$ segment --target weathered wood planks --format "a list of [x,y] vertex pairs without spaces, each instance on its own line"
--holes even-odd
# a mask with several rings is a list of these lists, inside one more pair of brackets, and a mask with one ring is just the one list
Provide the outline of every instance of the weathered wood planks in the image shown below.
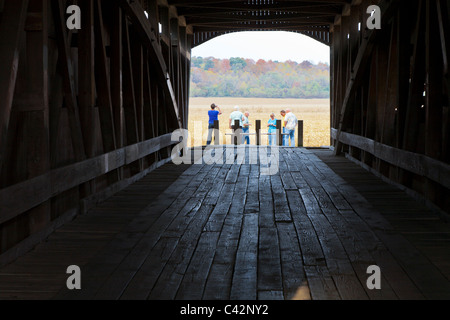
[[[359,174],[354,174],[346,158],[344,176],[349,172],[352,176],[344,179],[311,152],[304,149],[280,149],[280,159],[284,163],[280,172],[272,177],[261,174],[267,163],[247,164],[251,154],[248,148],[237,164],[207,165],[199,162],[184,170],[176,180],[159,175],[159,182],[139,182],[94,209],[87,215],[75,220],[35,252],[0,271],[0,288],[6,288],[2,296],[9,299],[29,296],[64,299],[214,300],[299,299],[330,300],[383,299],[381,300],[444,298],[450,293],[450,285],[438,265],[434,264],[406,239],[389,221],[395,221],[394,212],[389,212],[389,220],[372,206],[371,202],[379,201],[380,189],[368,200],[355,189],[352,181],[367,181]],[[59,260],[59,265],[74,264],[74,259],[83,266],[83,291],[71,292],[64,288],[66,274],[52,264]],[[370,290],[366,284],[368,278],[367,267],[377,264],[381,269],[382,290]],[[33,281],[31,292],[26,289],[29,277],[21,277],[22,273],[32,274],[29,264],[35,265],[42,280]],[[435,249],[433,259],[443,267],[450,258]],[[402,232],[418,227],[413,222],[423,219],[418,215],[402,228]],[[13,274],[18,271],[17,283],[13,287],[4,275]],[[156,195],[150,202],[143,200],[148,191]],[[41,289],[49,280],[51,274],[55,275],[46,291]],[[396,206],[408,209],[406,198]],[[172,183],[162,194],[158,188]],[[371,185],[380,184],[379,180],[372,177]],[[439,225],[439,233],[447,230],[443,225]],[[231,153],[228,159],[237,159]],[[174,170],[156,171],[169,173]],[[428,219],[429,224],[437,222]]]

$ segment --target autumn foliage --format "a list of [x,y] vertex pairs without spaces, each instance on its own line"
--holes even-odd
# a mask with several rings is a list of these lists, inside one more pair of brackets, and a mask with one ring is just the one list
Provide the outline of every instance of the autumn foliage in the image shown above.
[[191,97],[241,97],[264,98],[296,98],[300,99],[329,98],[330,92],[330,70],[329,65],[324,63],[314,64],[308,61],[300,63],[291,61],[281,62],[260,60],[256,61],[249,59],[238,58],[224,59],[192,57]]

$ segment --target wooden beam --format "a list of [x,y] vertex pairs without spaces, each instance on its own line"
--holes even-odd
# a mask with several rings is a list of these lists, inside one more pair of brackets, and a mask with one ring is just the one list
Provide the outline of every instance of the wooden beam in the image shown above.
[[144,141],[145,132],[144,123],[144,91],[144,69],[143,52],[143,48],[139,40],[139,38],[133,31],[130,35],[130,39],[131,59],[133,71],[133,80],[135,97],[136,111],[138,134],[139,141]]
[[110,85],[110,80],[107,63],[108,63],[106,55],[106,41],[103,33],[104,27],[103,21],[101,0],[95,0],[95,25],[96,47],[95,45],[96,53],[96,66],[95,70],[97,89],[98,107],[100,119],[101,130],[104,152],[109,152],[116,149],[116,142],[112,104]]
[[[351,98],[362,81],[370,56],[375,45],[375,41],[379,33],[376,28],[373,30],[367,30],[367,33],[364,38],[355,61],[352,67],[350,80],[349,80],[341,108],[338,132],[334,152],[335,155],[340,154],[341,150],[340,135],[343,129],[343,125],[348,115],[348,111],[347,108]],[[382,14],[382,28],[385,28],[389,22],[399,4],[397,1],[387,1],[385,0],[380,3],[380,7]]]
[[425,143],[425,154],[439,160],[442,154],[442,118],[443,114],[442,105],[443,101],[442,93],[443,81],[442,83],[443,73],[442,71],[443,59],[442,55],[435,53],[438,52],[443,53],[439,29],[439,23],[437,18],[437,8],[435,4],[428,1],[426,3],[427,10],[426,29],[426,100],[425,98],[426,114]]
[[[179,143],[179,141],[171,142],[172,134],[167,134],[162,136],[133,145],[61,168],[55,169],[42,175],[4,189],[0,190],[0,219],[0,225],[58,195],[77,186],[104,175],[119,168],[132,163],[162,149]],[[17,199],[26,199],[26,201],[17,201]]]
[[406,3],[399,9],[397,21],[398,54],[397,52],[398,60],[397,66],[398,70],[398,88],[397,101],[398,109],[397,113],[396,136],[396,147],[401,148],[403,144],[403,135],[405,131],[405,122],[408,103],[408,99],[410,71],[410,66],[411,64],[410,59],[404,59],[404,57],[410,56],[410,33],[411,35],[410,26],[410,12],[412,11],[409,5]]
[[116,144],[117,148],[122,148],[124,145],[124,120],[123,97],[123,39],[122,34],[123,26],[122,11],[119,5],[114,1],[112,12],[111,47],[110,69],[111,79],[111,91],[112,105],[114,117],[114,124],[116,139]]
[[[447,188],[450,188],[450,165],[424,155],[395,148],[358,135],[342,132],[341,135],[341,140],[344,144],[361,149],[371,154],[377,158],[389,163],[400,168],[420,176],[426,177],[434,181]],[[332,129],[332,135],[335,139],[337,136],[337,129]]]
[[404,128],[402,148],[409,151],[416,151],[418,146],[419,124],[419,109],[423,100],[423,96],[425,77],[425,68],[423,62],[425,59],[425,39],[423,34],[425,27],[425,12],[423,0],[420,0],[417,10],[417,17],[415,25],[415,29],[412,36],[413,48],[410,71],[410,81],[408,97],[408,104],[405,117],[405,123]]
[[198,16],[194,16],[187,19],[187,24],[195,26],[209,24],[213,25],[218,24],[227,24],[232,25],[235,23],[249,24],[251,22],[262,24],[263,23],[273,23],[282,25],[289,22],[301,24],[304,23],[308,23],[312,21],[318,21],[319,24],[332,23],[336,15],[332,14],[326,14],[321,12],[313,13],[294,13],[290,12],[285,14],[281,14],[277,12],[270,13],[270,12],[262,16],[255,15],[250,12],[246,12],[246,13],[238,15],[215,14]]
[[170,51],[172,58],[172,80],[171,82],[173,86],[175,97],[177,103],[179,114],[180,119],[183,124],[184,115],[183,104],[180,98],[181,93],[180,86],[181,88],[180,57],[180,49],[179,28],[178,19],[170,19],[171,41],[171,45],[172,47]]
[[148,139],[156,137],[155,115],[153,102],[152,95],[152,80],[150,72],[148,57],[146,52],[144,60],[144,88],[143,86],[144,92],[144,114],[143,112],[144,120],[145,136],[147,140]]
[[171,108],[180,128],[182,128],[182,125],[176,100],[168,71],[158,43],[154,35],[151,31],[151,27],[150,23],[146,18],[144,11],[138,2],[127,0],[121,0],[122,7],[129,16],[140,34],[145,44],[149,49],[151,60],[155,62],[157,74],[163,86],[164,91],[169,98]]
[[136,144],[139,140],[136,108],[134,84],[133,72],[132,63],[130,41],[129,31],[129,27],[128,23],[124,18],[123,29],[123,55],[124,59],[123,64],[123,102],[124,112],[126,127],[126,145]]
[[64,20],[65,15],[62,4],[59,0],[52,0],[53,15],[55,20],[55,26],[57,37],[59,57],[61,64],[64,97],[68,111],[69,117],[69,123],[71,131],[71,135],[75,158],[77,161],[84,160],[86,157],[84,144],[80,121],[79,114],[78,103],[75,94],[75,84],[73,67],[66,30],[67,30],[65,19]]
[[338,15],[342,13],[342,9],[338,7],[310,5],[296,6],[291,6],[288,8],[280,9],[280,4],[266,4],[263,11],[260,7],[248,6],[243,10],[243,6],[238,4],[232,7],[228,6],[226,7],[219,4],[214,7],[209,6],[207,7],[195,7],[190,8],[186,7],[178,7],[178,14],[188,19],[192,17],[208,17],[216,15],[223,16],[236,16],[246,14],[251,14],[254,16],[262,16],[265,14],[276,14],[282,17],[283,15],[296,14],[300,13],[311,14]]
[[7,1],[4,7],[0,27],[0,63],[2,71],[0,74],[0,101],[2,101],[2,106],[0,109],[0,172],[3,162],[5,161],[4,157],[7,143],[7,134],[10,121],[14,92],[16,83],[19,60],[19,49],[22,37],[24,34],[24,27],[27,14],[28,0],[18,0],[16,1]]
[[439,33],[441,38],[442,52],[443,57],[444,61],[444,74],[446,74],[448,79],[450,77],[449,73],[450,73],[449,65],[450,61],[450,25],[449,18],[450,20],[449,14],[448,1],[444,0],[436,0],[437,10],[437,14],[439,25]]
[[80,113],[80,118],[86,151],[87,157],[92,158],[95,154],[96,143],[95,124],[95,110],[96,98],[95,75],[95,53],[94,24],[94,3],[90,0],[81,0],[79,4],[82,12],[82,22],[83,28],[79,31],[78,36],[79,46],[78,57],[79,90],[78,97]]
[[282,13],[283,12],[309,12],[313,13],[318,11],[322,11],[325,13],[340,14],[342,11],[345,5],[350,3],[350,1],[342,1],[332,6],[328,4],[321,3],[318,1],[310,1],[305,3],[304,1],[280,1],[272,3],[264,3],[257,4],[245,1],[224,2],[218,3],[206,3],[197,1],[186,4],[182,4],[174,3],[173,5],[177,7],[178,14],[181,16],[188,16],[192,14],[210,14],[223,12],[230,13],[234,13],[238,14],[242,12],[246,12],[250,11],[257,12],[263,12],[274,11]]
[[[26,35],[21,56],[22,62],[19,66],[19,74],[13,102],[13,111],[17,116],[17,127],[16,136],[12,137],[13,147],[7,166],[11,179],[9,185],[44,174],[50,170],[49,143],[49,97],[48,74],[49,68],[47,51],[49,39],[48,29],[49,19],[48,0],[30,0],[28,7],[28,17],[25,27]],[[28,236],[43,229],[51,220],[50,203],[46,202],[28,212],[28,218],[25,224],[18,224],[15,229],[17,236],[9,239],[17,242],[24,236]],[[6,230],[11,230],[11,226],[4,226]]]

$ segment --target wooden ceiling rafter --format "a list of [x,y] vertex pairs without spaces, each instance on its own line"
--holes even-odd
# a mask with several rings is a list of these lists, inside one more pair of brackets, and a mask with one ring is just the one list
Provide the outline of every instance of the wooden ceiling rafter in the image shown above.
[[167,6],[175,7],[179,16],[184,18],[193,34],[192,47],[197,46],[215,37],[232,32],[249,31],[289,31],[304,34],[327,45],[331,45],[331,35],[330,31],[337,18],[352,4],[352,0],[318,0],[314,1],[296,0],[207,0],[201,1],[179,0],[166,0]]

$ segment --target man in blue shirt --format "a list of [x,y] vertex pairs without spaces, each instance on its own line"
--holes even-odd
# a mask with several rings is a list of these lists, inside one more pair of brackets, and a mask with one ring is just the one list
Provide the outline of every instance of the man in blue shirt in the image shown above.
[[[210,145],[212,140],[212,133],[214,129],[214,122],[217,121],[218,121],[218,117],[222,114],[220,107],[213,104],[211,105],[211,109],[208,113],[209,119],[209,124],[208,128],[209,132],[208,131],[207,145]],[[215,135],[215,139],[217,139],[220,137],[216,137],[216,133]]]

